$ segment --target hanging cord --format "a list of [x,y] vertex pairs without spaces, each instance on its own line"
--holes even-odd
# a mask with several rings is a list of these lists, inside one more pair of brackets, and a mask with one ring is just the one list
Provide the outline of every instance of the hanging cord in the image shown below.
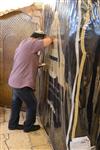
[[69,150],[68,144],[69,142],[69,138],[72,126],[72,123],[74,115],[74,110],[75,104],[74,106],[75,93],[77,85],[77,81],[79,70],[79,41],[80,33],[81,19],[81,0],[79,0],[78,3],[78,20],[79,18],[77,29],[76,37],[75,42],[75,46],[76,60],[76,73],[74,82],[72,91],[71,104],[71,111],[70,116],[68,129],[66,138],[66,142],[67,150]]
[[74,118],[72,130],[72,138],[76,137],[75,136],[75,133],[76,131],[78,119],[79,107],[79,101],[80,91],[81,83],[82,75],[85,63],[86,57],[85,42],[85,38],[86,28],[89,22],[90,18],[90,14],[89,11],[90,13],[89,7],[91,3],[91,0],[88,0],[88,9],[86,15],[86,21],[83,27],[81,35],[81,49],[83,54],[82,57],[80,65],[78,78],[77,87],[76,95],[75,100],[75,109]]

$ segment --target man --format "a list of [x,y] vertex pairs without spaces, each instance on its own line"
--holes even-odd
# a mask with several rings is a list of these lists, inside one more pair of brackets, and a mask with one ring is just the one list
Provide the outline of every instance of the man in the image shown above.
[[[25,131],[23,132],[28,132],[37,130],[41,127],[38,125],[34,125],[34,124],[36,120],[36,116],[37,102],[36,98],[34,94],[36,82],[36,78],[38,70],[39,62],[39,57],[38,53],[42,51],[43,51],[44,48],[48,46],[53,42],[52,38],[48,37],[44,34],[38,33],[39,32],[34,32],[30,37],[25,39],[20,43],[15,52],[14,58],[14,62],[13,66],[9,79],[9,84],[12,88],[13,91],[12,102],[11,114],[9,122],[8,127],[10,130],[18,129],[22,129]],[[24,125],[20,125],[19,122],[19,115],[23,101],[24,101],[27,107],[26,114],[26,119],[24,123]]]

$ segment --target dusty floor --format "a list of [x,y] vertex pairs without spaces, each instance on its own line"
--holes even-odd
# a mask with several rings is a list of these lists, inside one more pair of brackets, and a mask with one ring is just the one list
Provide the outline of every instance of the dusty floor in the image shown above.
[[[38,116],[37,119],[37,123],[38,123],[41,125],[41,129],[37,131],[28,133],[23,132],[23,130],[12,130],[14,131],[8,130],[7,124],[8,126],[8,121],[10,113],[10,109],[6,108],[0,107],[0,150],[52,150],[52,146],[51,145],[48,137],[40,122]],[[23,112],[21,112],[20,123],[23,123],[25,119],[25,113]]]

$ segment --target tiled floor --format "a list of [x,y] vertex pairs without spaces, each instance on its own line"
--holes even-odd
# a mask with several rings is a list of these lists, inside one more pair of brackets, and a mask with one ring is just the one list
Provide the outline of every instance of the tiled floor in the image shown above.
[[[8,130],[7,125],[8,125],[8,121],[10,113],[10,109],[6,108],[0,107],[0,150],[53,150],[50,142],[48,137],[39,120],[39,118],[37,118],[37,122],[35,122],[41,125],[41,129],[37,131],[28,133],[23,132],[23,130]],[[20,123],[24,123],[23,122],[25,119],[25,113],[23,112],[21,112]]]

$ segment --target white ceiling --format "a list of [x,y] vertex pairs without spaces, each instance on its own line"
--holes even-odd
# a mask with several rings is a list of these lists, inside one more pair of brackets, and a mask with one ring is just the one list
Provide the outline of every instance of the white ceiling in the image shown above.
[[5,11],[11,9],[16,9],[28,6],[32,4],[33,2],[34,4],[34,0],[0,0],[0,12]]
[[39,4],[40,3],[46,5],[44,4],[48,4],[52,6],[52,8],[55,6],[56,0],[49,0],[51,1],[45,0],[0,0],[0,16],[1,16],[9,12],[20,9],[21,8],[23,8],[31,5],[35,3],[36,5],[36,3]]

